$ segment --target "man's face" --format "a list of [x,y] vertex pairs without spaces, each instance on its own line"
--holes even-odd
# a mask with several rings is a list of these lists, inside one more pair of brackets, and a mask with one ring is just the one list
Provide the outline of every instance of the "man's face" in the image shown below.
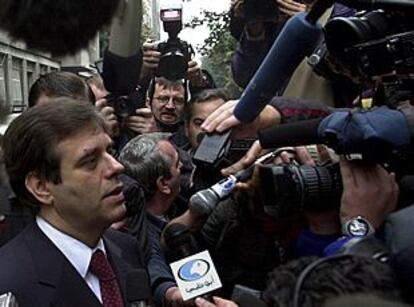
[[174,125],[181,121],[183,116],[185,103],[184,93],[184,88],[181,84],[173,87],[167,87],[162,85],[156,84],[153,99],[151,105],[151,109],[153,114],[156,119],[163,124],[168,125]]
[[53,209],[59,217],[59,222],[65,225],[54,225],[64,229],[69,226],[78,230],[105,229],[112,223],[120,220],[126,212],[122,190],[122,185],[118,179],[118,175],[124,171],[124,167],[111,156],[112,141],[108,135],[99,129],[90,128],[82,131],[58,143],[56,149],[60,159],[61,184],[48,183],[53,199]]
[[164,155],[168,156],[171,162],[170,170],[171,178],[168,179],[167,182],[171,190],[171,194],[170,195],[173,200],[178,194],[180,190],[180,180],[182,163],[179,159],[178,151],[172,146],[170,142],[162,140],[157,144],[158,148]]
[[192,115],[190,119],[186,125],[186,134],[188,138],[190,144],[193,150],[199,145],[197,141],[198,136],[202,131],[201,126],[207,117],[220,106],[226,102],[222,99],[214,99],[209,101],[200,103],[195,103],[191,106],[192,110]]

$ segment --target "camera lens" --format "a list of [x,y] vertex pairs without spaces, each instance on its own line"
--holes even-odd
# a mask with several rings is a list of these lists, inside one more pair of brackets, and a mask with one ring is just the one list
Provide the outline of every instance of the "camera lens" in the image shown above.
[[172,51],[167,53],[162,56],[159,62],[158,74],[164,77],[169,80],[177,80],[184,79],[186,76],[188,65],[187,59],[185,57],[180,51]]
[[280,218],[294,215],[305,209],[311,211],[319,211],[339,206],[342,189],[342,183],[338,164],[334,164],[325,166],[308,166],[304,165],[300,166],[291,164],[280,166],[264,166],[260,168],[259,174],[261,182],[261,188],[262,198],[264,202],[264,211],[269,215]]
[[318,166],[316,167],[303,165],[295,168],[298,175],[299,181],[301,184],[302,204],[301,204],[304,209],[315,211],[323,210],[338,205],[342,190],[342,185],[339,168],[340,167],[336,164],[324,167]]
[[334,18],[327,23],[325,27],[325,39],[328,50],[335,56],[342,59],[344,54],[349,47],[369,41],[381,37],[386,34],[387,30],[389,27],[389,23],[383,11],[373,11],[358,17],[340,17]]

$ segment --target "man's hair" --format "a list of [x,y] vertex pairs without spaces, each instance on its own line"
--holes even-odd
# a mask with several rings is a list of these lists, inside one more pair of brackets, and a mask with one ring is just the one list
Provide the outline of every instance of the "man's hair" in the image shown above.
[[228,95],[225,89],[220,88],[216,88],[214,89],[210,89],[204,90],[200,92],[195,96],[191,99],[191,100],[186,106],[185,113],[184,111],[185,117],[185,121],[189,121],[192,117],[192,113],[193,105],[197,103],[205,103],[209,102],[213,100],[221,99],[225,101],[225,103],[228,99]]
[[373,294],[386,299],[396,300],[400,300],[400,294],[395,276],[390,266],[372,258],[352,255],[341,255],[328,258],[307,257],[299,258],[277,268],[269,274],[267,287],[263,294],[263,299],[269,306],[286,307],[294,306],[294,300],[297,299],[298,306],[311,307],[322,306],[324,302],[331,298],[344,294],[361,293]]
[[25,183],[26,178],[29,173],[33,172],[42,179],[57,184],[61,182],[60,165],[60,157],[56,151],[57,144],[62,141],[69,138],[74,135],[87,129],[100,129],[106,132],[103,118],[95,107],[83,101],[78,101],[68,98],[57,98],[53,103],[32,108],[24,112],[11,123],[5,134],[3,142],[5,164],[9,177],[10,183],[16,195],[22,203],[34,207],[37,211],[39,208],[39,203],[26,188]]
[[160,177],[171,178],[170,168],[172,162],[170,158],[161,152],[157,145],[162,140],[168,141],[171,135],[170,133],[164,133],[156,132],[154,133],[142,134],[129,141],[125,147],[122,150],[119,157],[119,161],[124,165],[126,174],[138,182],[144,189],[146,201],[152,198],[157,190],[156,180]]
[[95,99],[94,95],[85,80],[73,73],[67,72],[51,72],[39,77],[31,87],[29,93],[28,102],[29,108],[35,106],[42,95],[53,98],[60,97],[67,97],[80,100],[89,101],[90,103],[94,103]]

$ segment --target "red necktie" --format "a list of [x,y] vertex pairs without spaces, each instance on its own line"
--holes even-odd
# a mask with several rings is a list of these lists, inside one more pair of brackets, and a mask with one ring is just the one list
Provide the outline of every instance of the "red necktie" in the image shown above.
[[104,253],[100,250],[96,250],[93,254],[90,262],[89,271],[97,277],[99,281],[101,293],[103,307],[124,307],[124,306],[120,290],[117,282],[116,277]]

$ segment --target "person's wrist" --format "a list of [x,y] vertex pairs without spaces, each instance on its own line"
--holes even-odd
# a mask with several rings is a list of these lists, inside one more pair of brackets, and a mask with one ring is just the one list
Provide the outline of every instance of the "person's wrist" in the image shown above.
[[281,113],[277,109],[272,106],[269,105],[265,107],[265,109],[259,115],[259,127],[262,129],[280,124],[281,122]]

